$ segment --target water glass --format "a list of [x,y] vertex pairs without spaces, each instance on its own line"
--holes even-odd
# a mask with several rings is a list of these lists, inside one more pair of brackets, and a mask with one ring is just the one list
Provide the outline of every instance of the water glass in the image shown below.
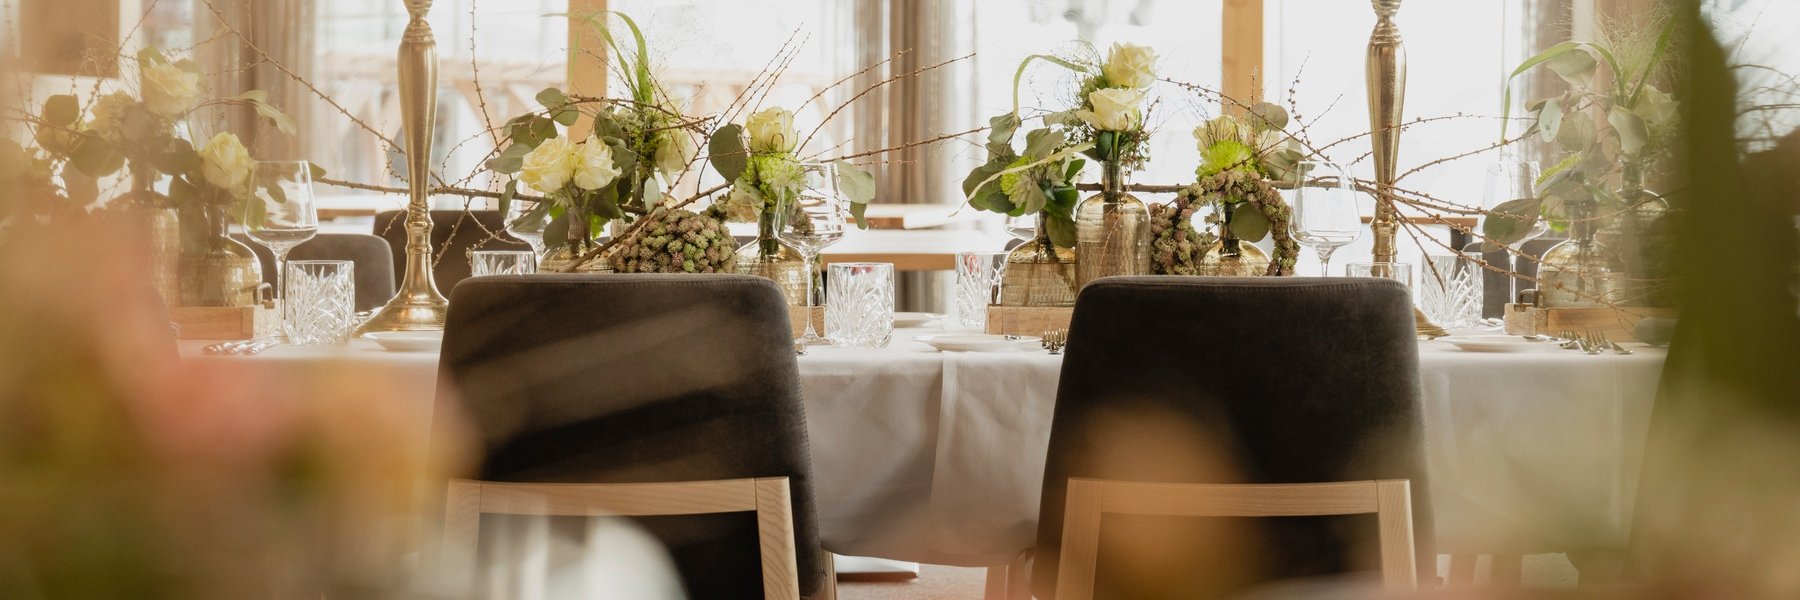
[[1481,265],[1481,253],[1465,253],[1427,256],[1428,266],[1421,273],[1420,308],[1430,320],[1447,329],[1461,329],[1470,328],[1480,324],[1482,316],[1483,287],[1484,271]]
[[1409,263],[1384,263],[1359,262],[1346,265],[1346,275],[1350,277],[1369,277],[1395,280],[1411,289],[1413,282],[1413,268]]
[[[849,201],[838,188],[836,167],[830,163],[804,164],[801,171],[806,186],[800,194],[786,205],[775,207],[776,238],[779,242],[802,256],[808,277],[805,307],[808,315],[812,312],[818,256],[823,250],[841,239],[852,220]],[[828,343],[828,339],[819,337],[809,318],[804,326],[804,333],[797,343],[807,345]],[[891,318],[892,287],[889,283],[889,311]]]
[[536,273],[536,253],[532,251],[504,251],[482,250],[473,252],[471,263],[471,276],[514,275],[526,275]]
[[285,280],[284,301],[284,329],[290,343],[297,345],[327,345],[344,343],[355,326],[354,264],[349,261],[288,261]]
[[269,249],[272,255],[276,274],[276,292],[284,292],[283,279],[288,254],[291,250],[315,237],[318,229],[318,219],[312,179],[312,165],[306,161],[264,161],[255,164],[253,193],[244,201],[240,217],[247,237]]
[[890,263],[834,263],[829,265],[829,292],[827,296],[825,315],[826,340],[837,346],[882,348],[889,344],[893,330],[895,291],[894,286],[894,266]]
[[980,331],[985,330],[987,310],[990,305],[997,304],[1009,253],[1001,251],[969,251],[955,254],[956,266],[956,323],[960,329]]
[[1292,207],[1290,231],[1295,241],[1314,250],[1321,259],[1321,276],[1329,276],[1330,258],[1336,249],[1353,242],[1360,237],[1362,229],[1357,193],[1348,172],[1339,165],[1322,161],[1302,161],[1298,167],[1305,175],[1304,180],[1287,194]]

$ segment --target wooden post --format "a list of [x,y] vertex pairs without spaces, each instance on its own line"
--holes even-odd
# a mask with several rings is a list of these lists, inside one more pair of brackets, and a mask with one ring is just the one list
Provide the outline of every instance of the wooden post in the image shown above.
[[1224,103],[1228,112],[1241,113],[1244,109],[1237,104],[1248,105],[1262,98],[1262,91],[1259,87],[1264,59],[1264,0],[1225,0],[1223,4],[1221,45],[1222,67],[1222,93],[1229,100]]
[[[568,36],[570,47],[568,70],[568,94],[591,97],[606,97],[608,76],[606,61],[607,48],[603,38],[592,26],[593,17],[603,23],[607,22],[605,14],[608,9],[608,0],[568,0]],[[592,129],[592,119],[584,115],[571,130],[571,138],[584,139]]]

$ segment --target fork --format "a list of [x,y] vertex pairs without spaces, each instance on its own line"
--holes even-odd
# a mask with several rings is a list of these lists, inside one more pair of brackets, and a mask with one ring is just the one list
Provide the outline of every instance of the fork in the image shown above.
[[1587,330],[1582,335],[1580,339],[1583,352],[1588,355],[1598,355],[1603,353],[1606,348],[1605,335],[1597,330]]
[[1634,352],[1611,340],[1603,331],[1596,330],[1592,333],[1595,337],[1595,346],[1602,351],[1609,349],[1618,355],[1629,355],[1634,353]]
[[1060,354],[1067,342],[1067,329],[1054,329],[1044,331],[1041,338],[1041,343],[1042,347],[1049,351],[1049,354],[1056,355]]

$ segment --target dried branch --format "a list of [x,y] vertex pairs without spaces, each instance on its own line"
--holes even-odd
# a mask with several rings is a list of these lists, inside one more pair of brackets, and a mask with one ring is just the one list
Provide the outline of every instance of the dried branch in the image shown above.
[[835,116],[862,97],[886,85],[902,79],[916,76],[921,74],[953,63],[972,58],[975,54],[972,53],[948,60],[904,74],[890,77],[866,88],[839,106],[830,113],[806,136],[798,147],[805,147],[816,134]]

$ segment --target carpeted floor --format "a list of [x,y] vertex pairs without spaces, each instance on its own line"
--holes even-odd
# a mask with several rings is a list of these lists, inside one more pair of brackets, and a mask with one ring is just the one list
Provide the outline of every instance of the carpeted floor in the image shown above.
[[[839,595],[843,600],[977,600],[983,597],[986,569],[922,565],[922,571],[917,579],[901,581],[840,582]],[[1565,556],[1560,553],[1524,556],[1521,578],[1524,585],[1535,587],[1573,587],[1576,583],[1576,572]],[[1479,560],[1476,579],[1479,584],[1488,580],[1489,560],[1484,557]],[[1441,557],[1440,572],[1448,572],[1447,557]]]

